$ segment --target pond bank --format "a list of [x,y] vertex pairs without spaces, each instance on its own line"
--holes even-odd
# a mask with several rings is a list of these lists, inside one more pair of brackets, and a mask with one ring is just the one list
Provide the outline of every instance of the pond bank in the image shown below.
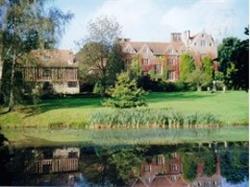
[[26,129],[4,129],[0,132],[10,141],[10,145],[19,147],[36,146],[64,145],[71,144],[83,144],[106,145],[113,145],[117,144],[124,145],[132,145],[143,144],[150,145],[157,144],[162,145],[166,144],[187,143],[201,143],[220,142],[229,141],[233,142],[238,141],[248,141],[248,127],[223,127],[221,128],[195,129],[164,129],[160,128],[150,129],[104,129],[100,130],[72,129],[66,129],[54,130],[46,128],[32,129],[34,128]]

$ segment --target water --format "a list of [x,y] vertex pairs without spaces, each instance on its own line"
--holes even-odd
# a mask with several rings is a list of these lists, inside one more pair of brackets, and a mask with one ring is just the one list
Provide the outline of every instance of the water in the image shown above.
[[4,185],[63,186],[82,186],[86,187],[93,186],[105,186],[109,187],[116,186],[143,187],[182,186],[203,187],[218,186],[229,187],[233,186],[242,187],[248,186],[248,142],[224,143],[215,142],[211,144],[184,144],[166,145],[108,146],[73,145],[69,146],[42,147],[36,148],[35,147],[14,149],[1,146],[0,153],[0,184]]

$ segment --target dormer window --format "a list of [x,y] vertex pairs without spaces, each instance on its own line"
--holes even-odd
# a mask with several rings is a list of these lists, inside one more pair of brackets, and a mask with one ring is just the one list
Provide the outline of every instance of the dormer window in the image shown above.
[[143,61],[143,65],[148,65],[149,64],[149,60],[146,58],[144,58]]
[[207,46],[206,45],[206,41],[205,40],[201,40],[200,42],[200,46],[203,47]]
[[168,53],[171,54],[175,53],[174,52],[174,50],[172,49],[168,49]]
[[51,56],[44,56],[43,60],[47,62],[49,61],[50,57]]

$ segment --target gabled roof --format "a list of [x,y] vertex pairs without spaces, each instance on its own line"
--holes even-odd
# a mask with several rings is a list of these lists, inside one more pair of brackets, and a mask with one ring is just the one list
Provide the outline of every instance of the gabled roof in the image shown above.
[[172,186],[172,182],[165,176],[156,176],[154,180],[152,182],[150,186],[153,187],[170,187]]
[[32,50],[29,55],[30,58],[35,61],[36,64],[44,66],[76,66],[75,58],[73,52],[69,51],[70,50],[52,49],[45,49],[43,50]]
[[52,49],[46,49],[42,50],[33,50],[29,53],[27,59],[29,60],[26,60],[25,65],[37,65],[51,67],[72,67],[77,66],[77,62],[76,64],[75,59],[73,52],[69,51],[70,50]]
[[159,55],[163,54],[168,44],[169,43],[157,42],[138,42],[131,41],[127,42],[127,45],[131,45],[135,50],[137,53],[144,45],[145,47],[145,45],[149,47],[153,54],[158,55]]
[[145,45],[148,46],[154,55],[162,55],[166,54],[167,50],[167,49],[172,48],[178,52],[185,46],[183,42],[169,42],[171,43],[163,42],[143,42],[128,41],[125,45],[123,43],[125,49],[127,46],[131,46],[136,52],[140,51]]

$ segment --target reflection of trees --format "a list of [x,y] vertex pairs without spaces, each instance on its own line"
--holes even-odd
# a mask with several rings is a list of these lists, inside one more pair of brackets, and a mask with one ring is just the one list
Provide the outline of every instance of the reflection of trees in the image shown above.
[[211,150],[205,149],[204,151],[200,152],[199,151],[197,155],[199,158],[199,162],[204,164],[205,168],[204,166],[204,174],[208,176],[213,176],[211,175],[215,174],[216,170],[216,160],[215,153]]
[[189,154],[183,154],[182,157],[183,170],[183,174],[184,178],[190,181],[193,181],[195,179],[196,175],[197,161],[197,157],[196,159],[195,155]]
[[9,175],[8,168],[8,163],[10,159],[10,155],[8,147],[3,144],[5,143],[3,142],[8,141],[5,136],[0,133],[0,185],[10,185],[11,180]]
[[27,170],[27,168],[31,165],[35,158],[33,157],[35,156],[31,149],[19,149],[15,150],[10,163],[8,164],[10,165],[9,170],[11,174],[12,178],[12,185],[23,185],[34,184],[31,182],[35,180],[33,176]]
[[244,179],[248,179],[248,171],[249,165],[248,167],[249,159],[248,147],[244,147],[240,146],[242,147],[234,147],[229,150],[225,151],[220,153],[221,161],[221,168],[222,176],[226,178],[227,181],[232,183],[234,184],[239,183],[244,181]]
[[204,146],[197,150],[197,148],[195,147],[189,147],[183,149],[182,147],[180,150],[182,155],[183,173],[184,178],[190,181],[192,181],[196,178],[197,174],[197,168],[198,164],[202,164],[204,169],[203,171],[206,176],[212,176],[216,171],[216,156],[213,150],[209,149],[208,148]]
[[104,167],[103,169],[103,173],[111,183],[118,184],[122,184],[124,185],[128,183],[131,179],[132,178],[136,176],[139,176],[140,164],[142,163],[143,157],[145,150],[144,146],[138,147],[133,147],[129,146],[131,147],[121,147],[117,149],[113,148],[109,148],[98,150],[99,153],[97,154],[102,162]]

